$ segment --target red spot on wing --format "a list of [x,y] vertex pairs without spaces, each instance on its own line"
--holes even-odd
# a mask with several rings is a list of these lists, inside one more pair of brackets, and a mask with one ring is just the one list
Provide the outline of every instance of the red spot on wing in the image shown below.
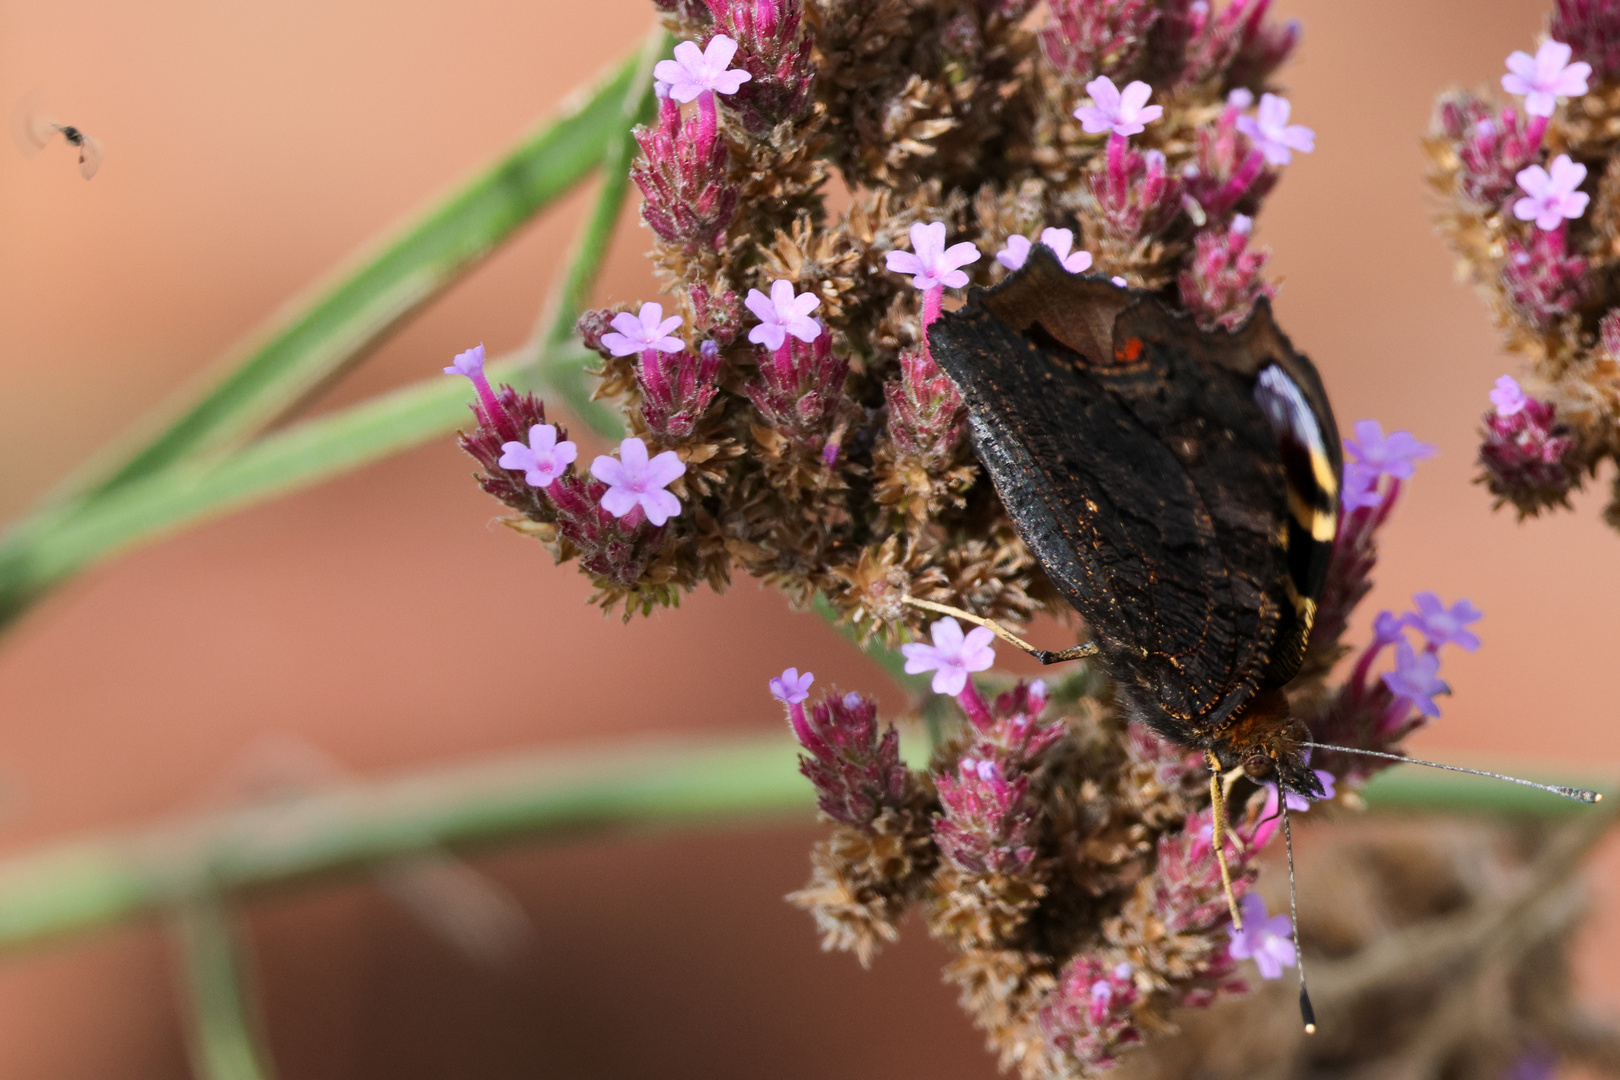
[[1141,356],[1143,349],[1143,343],[1141,339],[1132,337],[1126,340],[1115,352],[1116,362],[1127,363],[1135,362]]

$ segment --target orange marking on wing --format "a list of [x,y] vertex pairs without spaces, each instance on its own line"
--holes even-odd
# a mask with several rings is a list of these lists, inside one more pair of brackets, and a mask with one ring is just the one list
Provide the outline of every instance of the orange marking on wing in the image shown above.
[[1143,348],[1143,342],[1138,338],[1128,338],[1115,353],[1116,362],[1127,363],[1135,362],[1141,355]]

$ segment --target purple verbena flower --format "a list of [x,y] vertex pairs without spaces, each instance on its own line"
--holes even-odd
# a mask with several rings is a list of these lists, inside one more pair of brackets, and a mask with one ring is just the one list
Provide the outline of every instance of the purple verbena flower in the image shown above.
[[470,378],[484,375],[485,353],[485,348],[482,343],[470,349],[456,355],[452,364],[443,369],[445,374],[454,375],[458,374]]
[[1402,640],[1407,623],[1405,619],[1388,610],[1378,612],[1373,624],[1375,645],[1386,646]]
[[1269,918],[1264,900],[1255,893],[1247,893],[1241,901],[1241,911],[1244,925],[1243,929],[1228,928],[1232,939],[1227,952],[1234,959],[1253,959],[1264,979],[1275,979],[1280,977],[1285,967],[1293,967],[1297,961],[1296,949],[1292,939],[1292,931],[1289,917],[1281,914]]
[[791,705],[801,703],[809,697],[809,689],[815,678],[812,672],[806,671],[801,675],[796,668],[791,667],[784,670],[780,676],[771,678],[768,684],[772,696],[785,704]]
[[1396,643],[1396,671],[1383,673],[1382,680],[1391,693],[1411,703],[1425,716],[1436,719],[1441,713],[1433,698],[1438,695],[1451,693],[1450,687],[1436,676],[1441,660],[1436,653],[1425,651],[1421,653],[1415,652],[1409,643],[1403,640]]
[[1269,163],[1275,167],[1291,163],[1293,151],[1308,153],[1314,151],[1314,132],[1305,126],[1287,124],[1292,106],[1285,98],[1266,92],[1260,99],[1256,117],[1242,116],[1236,120],[1237,129],[1253,141]]
[[528,445],[518,441],[507,441],[502,446],[503,453],[498,463],[504,469],[524,472],[527,483],[534,488],[546,488],[560,477],[569,465],[577,459],[578,451],[576,444],[571,441],[557,442],[557,428],[550,424],[537,424],[530,427]]
[[1430,648],[1436,649],[1448,643],[1455,644],[1467,651],[1476,651],[1480,645],[1479,637],[1468,629],[1468,625],[1482,618],[1482,613],[1465,598],[1447,608],[1434,592],[1421,592],[1413,595],[1417,611],[1405,616],[1404,622],[1424,636]]
[[1557,41],[1549,40],[1542,43],[1534,57],[1520,51],[1511,52],[1505,63],[1510,72],[1501,78],[1501,85],[1507,93],[1524,96],[1524,111],[1533,116],[1550,117],[1555,109],[1557,97],[1578,97],[1588,92],[1587,80],[1593,69],[1585,62],[1569,63],[1572,53],[1571,46]]
[[621,442],[618,459],[604,455],[593,460],[590,470],[593,477],[609,486],[600,501],[603,508],[617,518],[623,518],[639,506],[653,526],[661,526],[680,513],[680,500],[665,487],[686,473],[686,466],[674,451],[665,451],[649,460],[645,443],[640,438],[628,437]]
[[1527,194],[1513,204],[1513,215],[1521,221],[1534,221],[1541,230],[1553,230],[1565,219],[1575,219],[1584,215],[1590,196],[1577,190],[1588,174],[1586,166],[1573,162],[1567,154],[1560,154],[1552,161],[1550,171],[1538,165],[1530,165],[1516,175],[1518,186]]
[[684,350],[685,343],[670,333],[684,321],[678,315],[663,319],[663,307],[655,302],[643,303],[638,316],[624,311],[615,315],[611,323],[616,332],[603,333],[600,341],[616,356],[627,356],[650,350],[677,352]]
[[1511,416],[1523,410],[1528,399],[1524,394],[1521,385],[1510,375],[1503,375],[1496,380],[1495,387],[1489,396],[1497,415],[1503,417]]
[[[1075,236],[1070,229],[1048,228],[1041,233],[1040,243],[1052,250],[1065,270],[1071,273],[1080,273],[1091,267],[1093,259],[1091,254],[1084,250],[1071,252]],[[1033,243],[1021,234],[1008,237],[1006,245],[996,256],[997,262],[1011,270],[1020,269],[1026,262]]]
[[1435,446],[1421,442],[1407,431],[1397,431],[1385,436],[1377,420],[1368,419],[1354,423],[1355,439],[1344,439],[1344,446],[1355,458],[1354,467],[1373,475],[1386,474],[1399,479],[1409,478],[1413,474],[1416,462],[1433,456],[1438,452]]
[[985,627],[976,627],[965,635],[955,618],[947,616],[933,623],[930,629],[932,644],[917,642],[902,644],[901,650],[906,659],[905,671],[911,675],[934,670],[932,689],[934,693],[954,696],[962,693],[967,683],[969,673],[987,670],[994,665],[993,632]]
[[762,322],[749,331],[748,340],[774,351],[782,348],[788,334],[806,342],[813,342],[822,332],[823,326],[808,314],[819,306],[820,299],[812,293],[795,295],[793,284],[785,280],[778,280],[772,283],[770,296],[751,288],[744,304]]
[[913,224],[909,230],[913,252],[891,251],[886,254],[886,266],[889,271],[913,276],[913,286],[924,291],[941,287],[960,288],[968,284],[968,275],[959,268],[977,261],[981,255],[975,244],[964,242],[945,248],[946,226],[941,222]]
[[654,78],[667,85],[669,97],[684,104],[690,102],[706,91],[728,95],[736,93],[742,83],[753,77],[745,70],[729,70],[729,65],[738,48],[737,42],[723,34],[716,34],[702,51],[695,42],[684,41],[674,46],[674,60],[662,60],[654,66]]
[[1102,76],[1087,83],[1086,89],[1094,104],[1075,109],[1074,118],[1081,120],[1084,130],[1091,134],[1110,132],[1123,137],[1143,132],[1146,123],[1159,119],[1164,111],[1160,105],[1146,106],[1153,89],[1147,83],[1139,80],[1131,82],[1121,92],[1110,78]]

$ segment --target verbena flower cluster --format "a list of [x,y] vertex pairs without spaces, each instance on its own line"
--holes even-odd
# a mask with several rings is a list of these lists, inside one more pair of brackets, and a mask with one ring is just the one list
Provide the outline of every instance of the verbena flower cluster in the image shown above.
[[[1615,136],[1620,123],[1620,6],[1603,0],[1556,0],[1545,39],[1533,53],[1515,51],[1499,83],[1504,97],[1456,90],[1439,98],[1428,146],[1434,165],[1429,179],[1447,201],[1438,226],[1459,256],[1460,268],[1485,298],[1508,347],[1525,358],[1527,392],[1511,374],[1500,379],[1483,420],[1479,475],[1500,504],[1511,503],[1523,517],[1567,502],[1604,459],[1620,459],[1620,299],[1615,286],[1620,266],[1620,164]],[[1620,528],[1619,488],[1605,513],[1611,525]]]
[[[1039,609],[1066,611],[1022,545],[965,440],[962,401],[928,355],[923,329],[963,287],[996,283],[1043,242],[1071,268],[1153,290],[1207,327],[1236,325],[1272,286],[1261,277],[1268,253],[1251,240],[1252,220],[1286,164],[1314,144],[1268,81],[1297,40],[1297,28],[1267,20],[1269,0],[1240,0],[1221,8],[1189,0],[1059,0],[1034,20],[1035,0],[664,0],[665,21],[682,42],[655,70],[661,102],[656,122],[636,132],[642,152],[632,166],[665,295],[584,316],[580,334],[603,357],[597,396],[620,407],[637,448],[617,455],[620,466],[663,494],[635,501],[610,471],[565,464],[557,494],[493,452],[539,421],[536,405],[518,404],[508,431],[485,404],[467,444],[484,467],[484,485],[517,513],[512,522],[591,574],[603,607],[644,612],[704,583],[723,589],[739,572],[770,581],[801,603],[820,593],[841,616],[896,642],[921,625],[905,594],[1021,623]],[[640,466],[674,453],[685,472]],[[592,483],[616,493],[602,504]]]
[[[812,881],[791,898],[814,915],[827,948],[852,951],[864,964],[897,935],[902,915],[915,908],[932,934],[956,951],[945,973],[1003,1063],[1030,1078],[1077,1078],[1111,1066],[1122,1051],[1171,1026],[1171,1013],[1244,990],[1242,961],[1272,980],[1298,961],[1287,915],[1268,913],[1252,886],[1259,855],[1279,829],[1279,791],[1237,780],[1248,793],[1223,836],[1245,922],[1232,926],[1215,855],[1207,770],[1200,755],[1170,746],[1120,718],[1105,680],[1084,672],[1055,685],[1023,681],[989,699],[972,677],[994,666],[993,632],[945,618],[929,626],[929,640],[903,644],[907,672],[931,674],[933,692],[955,697],[961,719],[920,769],[902,762],[897,728],[880,724],[876,704],[862,695],[832,693],[812,702],[813,675],[790,668],[769,683],[804,751],[800,762],[833,833],[814,848]],[[1347,682],[1330,690],[1323,679],[1348,648],[1340,642],[1351,610],[1369,591],[1378,536],[1415,464],[1434,450],[1403,431],[1386,436],[1374,421],[1362,421],[1348,441],[1347,499],[1319,620],[1301,676],[1289,686],[1298,713],[1319,741],[1385,752],[1440,711],[1434,698],[1450,691],[1438,675],[1442,647],[1478,648],[1478,612],[1466,599],[1448,605],[1433,593],[1418,593],[1410,613],[1381,612]],[[1329,798],[1354,791],[1388,762],[1323,749],[1312,762]],[[1309,800],[1287,793],[1291,812],[1308,811]],[[1390,670],[1372,673],[1386,649],[1394,651]]]
[[[1021,682],[989,696],[973,678],[994,664],[990,631],[922,617],[908,595],[1019,624],[1041,610],[1074,620],[1022,543],[965,438],[963,401],[930,356],[925,331],[958,289],[1000,281],[1042,243],[1070,270],[1149,290],[1208,330],[1240,325],[1259,297],[1273,295],[1253,221],[1283,169],[1315,144],[1270,80],[1298,40],[1298,28],[1268,20],[1269,0],[1046,0],[825,0],[661,0],[666,23],[683,41],[658,67],[659,118],[636,133],[642,153],[633,166],[664,296],[583,316],[580,336],[602,359],[597,396],[620,407],[631,436],[587,467],[535,397],[488,385],[479,348],[445,369],[473,380],[476,428],[462,437],[487,491],[516,512],[507,522],[588,573],[603,608],[643,613],[701,584],[722,590],[738,571],[771,582],[803,605],[819,594],[839,618],[903,647],[907,667],[956,700],[962,718],[920,769],[902,761],[898,734],[867,697],[834,693],[812,701],[813,675],[791,668],[769,682],[787,712],[831,835],[814,849],[812,882],[793,899],[813,914],[826,944],[870,961],[911,908],[956,952],[945,974],[1003,1062],[1031,1078],[1084,1076],[1169,1023],[1169,1013],[1242,988],[1244,963],[1272,978],[1297,959],[1286,927],[1247,894],[1260,850],[1277,830],[1278,793],[1240,779],[1223,842],[1250,918],[1235,930],[1223,895],[1205,765],[1120,719],[1106,681],[1084,668],[1055,686]],[[1438,711],[1440,647],[1473,644],[1474,609],[1421,593],[1411,614],[1386,613],[1344,687],[1326,687],[1351,611],[1369,590],[1378,534],[1415,464],[1433,449],[1369,421],[1355,426],[1339,536],[1304,670],[1289,686],[1295,712],[1325,741],[1384,751]],[[1350,793],[1380,766],[1321,753],[1314,763],[1328,792]],[[1387,648],[1393,668],[1372,673]]]

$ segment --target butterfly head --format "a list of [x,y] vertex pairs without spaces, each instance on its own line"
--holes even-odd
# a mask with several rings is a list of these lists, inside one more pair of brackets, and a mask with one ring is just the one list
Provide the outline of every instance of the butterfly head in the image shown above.
[[1309,731],[1303,723],[1292,716],[1286,695],[1278,688],[1266,688],[1257,693],[1240,715],[1213,736],[1211,747],[1224,769],[1240,767],[1249,778],[1258,782],[1271,782],[1312,799],[1324,797],[1320,781],[1308,764]]

